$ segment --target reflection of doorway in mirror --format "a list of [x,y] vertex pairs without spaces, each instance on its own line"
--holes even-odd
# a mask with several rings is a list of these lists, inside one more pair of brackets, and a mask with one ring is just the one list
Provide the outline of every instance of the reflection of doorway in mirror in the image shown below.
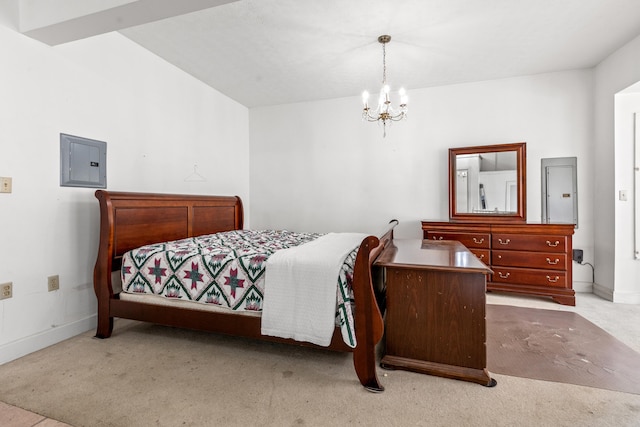
[[456,205],[459,211],[464,212],[468,212],[469,207],[468,206],[468,171],[465,169],[458,169],[456,176],[456,186],[457,190],[456,195]]
[[[511,199],[517,204],[517,174],[515,170],[500,170],[498,171],[484,171],[479,173],[479,181],[483,186],[485,194],[485,200],[486,204],[483,210],[478,212],[491,212],[499,214],[503,214],[516,212],[517,208],[511,209],[512,204]],[[512,182],[516,193],[512,195],[508,184]],[[509,189],[508,193],[505,189]]]
[[[464,213],[473,212],[479,207],[478,184],[478,176],[480,161],[479,155],[475,154],[471,155],[461,155],[457,156],[456,169],[456,213]],[[463,174],[464,183],[458,184],[461,180],[461,174]]]
[[517,212],[517,181],[506,181],[505,200],[505,211],[512,212]]

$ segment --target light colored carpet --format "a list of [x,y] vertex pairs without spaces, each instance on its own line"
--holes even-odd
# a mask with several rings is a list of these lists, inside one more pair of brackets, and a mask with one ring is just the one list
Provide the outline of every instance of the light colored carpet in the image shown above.
[[[333,425],[512,426],[640,426],[640,399],[637,395],[545,381],[540,381],[493,374],[499,384],[492,389],[475,384],[402,371],[379,371],[387,391],[380,394],[369,393],[359,385],[352,367],[351,355],[162,327],[127,321],[118,321],[112,338],[105,340],[94,339],[89,332],[4,365],[0,366],[0,400],[76,426],[216,426],[220,425],[317,426]],[[545,308],[555,309],[557,304],[544,302]],[[601,310],[600,302],[588,300]]]

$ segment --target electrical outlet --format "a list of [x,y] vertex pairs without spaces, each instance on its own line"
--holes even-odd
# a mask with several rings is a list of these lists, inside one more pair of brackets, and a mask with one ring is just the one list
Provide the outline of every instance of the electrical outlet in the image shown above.
[[11,193],[12,191],[12,178],[8,177],[0,177],[0,193]]
[[49,276],[48,279],[48,290],[49,292],[54,291],[59,289],[59,278],[58,274],[53,276]]
[[579,249],[573,249],[572,252],[572,257],[573,261],[577,262],[578,264],[582,264],[583,260],[583,250]]
[[0,300],[7,299],[12,297],[12,282],[10,282],[6,283],[0,284]]

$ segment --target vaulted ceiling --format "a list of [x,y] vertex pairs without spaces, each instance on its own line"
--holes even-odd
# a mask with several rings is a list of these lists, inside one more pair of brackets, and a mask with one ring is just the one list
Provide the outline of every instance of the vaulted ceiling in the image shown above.
[[[401,85],[409,90],[419,88],[591,67],[596,65],[617,49],[640,34],[640,0],[429,0],[180,0],[102,0],[102,10],[77,11],[79,3],[87,7],[87,0],[66,0],[76,12],[72,17],[20,29],[26,34],[51,44],[67,42],[96,33],[115,30],[226,95],[249,107],[353,96],[358,96],[365,89],[378,91],[382,76],[382,47],[377,41],[378,35],[389,34],[393,38],[387,46],[387,79],[393,90]],[[50,0],[19,0],[22,7],[34,17]],[[72,33],[55,41],[56,28]],[[81,28],[84,21],[84,32],[69,27]]]

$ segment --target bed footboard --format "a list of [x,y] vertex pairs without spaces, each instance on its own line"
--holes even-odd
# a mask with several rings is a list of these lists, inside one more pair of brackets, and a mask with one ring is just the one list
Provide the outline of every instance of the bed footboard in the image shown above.
[[384,334],[384,321],[377,300],[373,284],[372,271],[372,264],[393,238],[393,229],[398,222],[397,220],[391,220],[389,229],[379,238],[370,235],[364,239],[360,247],[355,264],[353,290],[356,303],[355,312],[355,329],[357,345],[353,352],[354,367],[361,384],[368,390],[372,392],[382,392],[384,388],[377,377],[376,347]]

